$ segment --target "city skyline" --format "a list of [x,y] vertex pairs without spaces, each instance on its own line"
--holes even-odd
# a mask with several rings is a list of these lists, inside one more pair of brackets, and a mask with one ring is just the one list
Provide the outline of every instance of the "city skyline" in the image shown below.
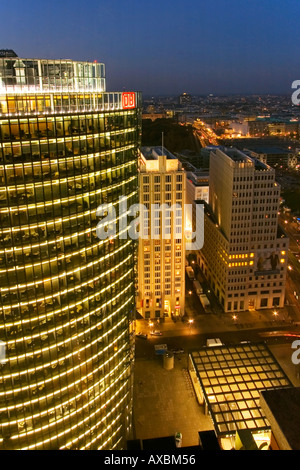
[[[49,3],[17,0],[1,7],[3,20],[0,56],[0,450],[102,450],[105,464],[194,464],[202,461],[200,450],[300,450],[300,108],[298,103],[300,76],[297,64],[299,37],[297,21],[300,10],[297,0],[286,0],[285,4],[269,0],[153,1],[90,0],[86,5],[76,0]],[[150,458],[117,457],[116,451],[153,451]]]
[[[140,90],[144,95],[178,94],[184,91],[194,94],[269,93],[290,93],[292,81],[299,79],[296,59],[298,51],[299,35],[297,27],[297,13],[299,6],[295,0],[288,0],[284,5],[266,0],[262,2],[256,0],[241,7],[237,0],[194,3],[189,0],[183,4],[178,1],[152,2],[148,4],[134,0],[125,3],[118,0],[113,2],[90,0],[88,8],[76,1],[67,0],[60,4],[48,6],[33,0],[28,1],[26,11],[19,0],[1,8],[6,19],[1,32],[6,39],[1,41],[1,48],[14,49],[19,56],[50,59],[56,58],[105,62],[107,69],[107,75],[110,91],[121,90]],[[34,17],[34,34],[27,29]]]

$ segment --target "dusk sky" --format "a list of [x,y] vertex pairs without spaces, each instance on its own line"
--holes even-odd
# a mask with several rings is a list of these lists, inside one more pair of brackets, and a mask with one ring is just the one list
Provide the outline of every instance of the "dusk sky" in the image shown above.
[[150,0],[92,0],[86,1],[66,0],[46,2],[42,0],[12,0],[1,3],[1,16],[0,49],[13,49],[20,57],[37,58],[63,58],[104,62],[106,66],[107,91],[138,90],[145,94],[178,94],[184,91],[194,94],[255,93],[291,93],[291,85],[294,80],[300,80],[300,30],[299,26],[300,0]]

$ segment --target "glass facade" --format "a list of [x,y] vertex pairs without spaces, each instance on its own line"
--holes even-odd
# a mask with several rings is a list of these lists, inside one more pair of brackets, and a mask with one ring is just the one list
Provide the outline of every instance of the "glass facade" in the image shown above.
[[140,144],[141,98],[140,93],[134,93],[134,104],[124,109],[123,93],[105,93],[104,64],[0,58],[0,338],[5,348],[5,360],[0,361],[0,449],[116,449],[124,447],[126,429],[130,428],[133,348],[132,329],[135,302],[134,279],[136,255],[136,243],[129,238],[116,237],[100,240],[96,233],[98,206],[107,202],[116,206],[120,196],[125,197],[129,206],[137,201],[137,151]]
[[0,90],[5,88],[5,92],[12,92],[16,93],[21,92],[23,95],[30,92],[34,93],[46,91],[69,91],[73,92],[84,91],[105,91],[105,65],[100,63],[80,62],[65,60],[26,59],[15,57],[6,57],[0,60]]

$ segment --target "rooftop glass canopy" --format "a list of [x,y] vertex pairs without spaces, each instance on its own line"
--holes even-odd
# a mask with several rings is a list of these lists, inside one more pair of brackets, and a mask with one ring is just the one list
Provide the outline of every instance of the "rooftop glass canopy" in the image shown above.
[[265,430],[271,428],[260,406],[260,390],[291,387],[292,385],[266,345],[262,343],[249,343],[237,345],[214,347],[207,347],[189,354],[189,368],[192,375],[197,376],[203,400],[206,404],[214,423],[216,433],[220,437],[231,435],[238,429],[249,429],[254,432]]

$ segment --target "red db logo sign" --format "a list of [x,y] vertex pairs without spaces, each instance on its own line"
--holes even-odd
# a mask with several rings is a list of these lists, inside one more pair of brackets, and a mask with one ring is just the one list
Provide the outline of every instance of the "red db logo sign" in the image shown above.
[[122,108],[124,109],[128,109],[135,108],[135,93],[133,92],[123,92],[122,95]]

